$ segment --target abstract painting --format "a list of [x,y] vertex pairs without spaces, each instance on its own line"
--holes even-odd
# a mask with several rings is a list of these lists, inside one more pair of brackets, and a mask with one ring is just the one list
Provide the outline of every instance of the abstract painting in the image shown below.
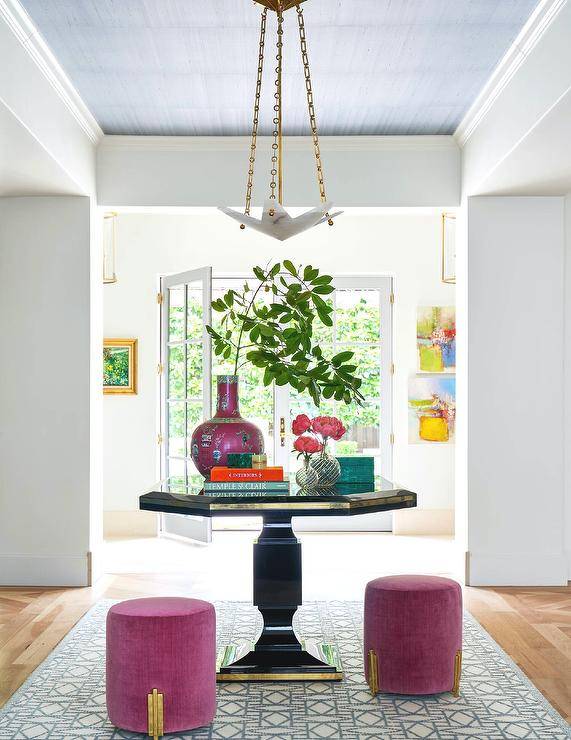
[[430,376],[414,376],[409,379],[409,443],[448,443],[452,441],[454,436],[456,403],[455,404],[456,387],[456,377]]
[[428,306],[418,308],[417,321],[417,342],[419,370],[423,372],[438,373],[451,373],[455,371],[456,359],[456,334],[455,307]]
[[137,339],[105,339],[103,349],[103,394],[136,394],[137,390]]

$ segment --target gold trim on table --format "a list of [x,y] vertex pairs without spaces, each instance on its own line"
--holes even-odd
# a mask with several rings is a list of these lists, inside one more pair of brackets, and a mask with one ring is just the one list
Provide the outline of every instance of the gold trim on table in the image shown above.
[[276,673],[230,673],[226,674],[222,673],[217,674],[217,680],[222,682],[231,681],[241,682],[250,681],[320,681],[343,680],[343,672],[311,673]]
[[336,510],[349,510],[387,504],[400,503],[404,503],[415,500],[413,496],[409,494],[386,497],[381,496],[375,499],[363,500],[352,499],[344,501],[309,501],[305,500],[286,502],[271,502],[261,503],[255,502],[233,503],[210,503],[209,508],[213,511],[242,510]]
[[282,510],[335,509],[337,510],[350,508],[350,502],[317,502],[297,501],[290,503],[281,503],[277,502],[267,503],[246,503],[210,504],[210,509],[214,511],[219,510]]

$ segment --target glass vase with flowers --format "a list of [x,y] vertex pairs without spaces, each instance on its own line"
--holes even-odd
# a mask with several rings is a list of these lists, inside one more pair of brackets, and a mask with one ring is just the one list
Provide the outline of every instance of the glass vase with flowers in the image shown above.
[[[314,471],[317,476],[316,488],[328,488],[336,484],[340,476],[340,466],[336,458],[328,451],[327,446],[330,439],[337,441],[347,432],[342,422],[337,417],[320,416],[310,419],[307,415],[301,414],[296,417],[292,424],[292,430],[295,435],[299,435],[294,444],[294,449],[302,453],[302,446],[309,454],[304,459],[305,467]],[[309,444],[310,439],[314,444]],[[299,447],[295,446],[299,441]]]
[[310,491],[318,488],[318,474],[310,465],[312,455],[320,452],[322,446],[315,437],[303,434],[294,439],[294,451],[298,451],[298,459],[303,456],[303,467],[296,472],[296,481],[302,491]]

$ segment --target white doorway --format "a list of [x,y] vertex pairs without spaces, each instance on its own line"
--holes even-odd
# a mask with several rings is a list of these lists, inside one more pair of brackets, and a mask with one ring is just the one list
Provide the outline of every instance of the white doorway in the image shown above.
[[[333,399],[323,401],[318,410],[309,396],[292,393],[288,386],[263,385],[263,371],[246,363],[240,371],[240,408],[243,416],[258,425],[262,430],[270,463],[283,466],[286,473],[294,473],[298,464],[292,451],[291,421],[299,413],[340,416],[348,430],[343,440],[334,444],[333,452],[340,455],[371,455],[375,461],[375,475],[392,479],[392,278],[369,275],[365,276],[339,276],[334,279],[335,291],[328,298],[333,309],[333,327],[320,326],[317,335],[325,354],[332,355],[340,351],[352,351],[363,381],[362,390],[365,400],[362,407],[348,406]],[[160,309],[160,402],[161,476],[182,487],[200,481],[190,455],[190,437],[195,426],[213,414],[212,402],[216,376],[228,372],[220,358],[212,357],[210,340],[204,326],[218,318],[210,311],[210,301],[222,296],[230,289],[240,290],[245,276],[212,276],[210,268],[203,268],[161,278]],[[312,518],[298,522],[298,529],[320,531],[363,529],[375,531],[392,531],[392,515],[387,513],[355,518]],[[210,520],[169,515],[162,517],[163,532],[209,541],[211,535]],[[214,529],[259,529],[259,518],[221,518],[214,521]]]

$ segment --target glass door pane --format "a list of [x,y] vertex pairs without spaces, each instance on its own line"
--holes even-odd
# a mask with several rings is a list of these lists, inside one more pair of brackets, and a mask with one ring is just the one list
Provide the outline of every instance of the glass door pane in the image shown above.
[[[275,459],[273,433],[274,401],[273,385],[265,386],[263,382],[263,371],[245,360],[247,349],[241,352],[238,373],[240,380],[239,386],[240,412],[244,418],[258,426],[263,431],[265,451],[268,456],[268,464],[273,464]],[[213,300],[220,298],[231,288],[241,292],[245,280],[236,278],[213,278]],[[216,396],[216,375],[233,373],[233,357],[228,360],[213,356],[212,380],[213,400]],[[214,312],[212,318],[214,330],[220,330],[220,320],[221,314]],[[262,294],[257,301],[258,304],[270,303],[271,299],[268,294]],[[249,285],[255,289],[257,282],[248,279]],[[239,334],[235,333],[232,337],[233,341],[237,342]]]
[[[204,268],[161,279],[161,292],[163,299],[161,318],[161,379],[162,477],[169,478],[182,486],[203,481],[195,468],[190,455],[190,442],[193,430],[203,420],[210,417],[211,397],[210,374],[211,357],[210,342],[205,326],[210,320],[211,284],[211,268]],[[210,520],[202,517],[180,517],[176,515],[162,515],[163,531],[186,535],[191,538],[207,542],[210,538]]]
[[[342,402],[323,400],[318,410],[308,395],[290,394],[288,434],[291,427],[291,422],[298,414],[336,416],[342,420],[348,432],[339,442],[330,441],[330,447],[333,454],[346,456],[362,454],[373,455],[376,459],[376,473],[381,475],[380,446],[380,428],[381,424],[380,405],[381,381],[381,289],[345,288],[336,288],[329,300],[334,308],[332,328],[320,326],[315,334],[322,339],[321,346],[324,353],[330,356],[342,351],[353,351],[352,361],[358,368],[359,377],[364,381],[361,390],[366,399],[362,407],[355,404],[348,406]],[[292,453],[289,466],[295,470],[297,466],[296,455]]]
[[[263,382],[263,371],[246,362],[246,350],[241,353],[238,375],[240,379],[239,384],[240,413],[244,418],[258,426],[262,431],[264,439],[264,446],[269,465],[276,464],[274,445],[274,394],[273,385],[265,386]],[[259,530],[261,526],[261,517],[218,517],[212,522],[215,529]],[[245,279],[232,277],[226,278],[214,278],[213,279],[213,300],[220,298],[230,289],[242,292]],[[233,373],[233,358],[226,360],[213,355],[212,380],[212,399],[216,399],[216,375]],[[221,314],[213,311],[212,318],[213,328],[219,331]],[[269,303],[271,298],[266,294],[261,294],[257,303]],[[257,281],[247,278],[248,284],[255,289]],[[231,338],[235,343],[239,339],[236,331]]]
[[[365,398],[363,406],[349,405],[331,400],[323,400],[318,410],[307,394],[300,395],[289,391],[281,409],[287,409],[287,444],[289,469],[293,472],[298,468],[297,453],[291,452],[293,440],[291,421],[299,414],[333,416],[340,418],[348,430],[340,442],[329,441],[331,454],[343,456],[362,455],[373,456],[375,460],[375,476],[392,477],[392,451],[391,444],[392,420],[391,411],[392,377],[391,373],[392,317],[390,298],[392,287],[391,278],[356,277],[352,278],[338,278],[333,282],[337,290],[328,297],[333,310],[333,327],[318,326],[315,333],[319,340],[324,354],[332,355],[345,350],[354,352],[353,359],[363,383],[361,390]],[[298,522],[300,529],[336,529],[343,527],[360,526],[360,522],[343,521],[334,517],[325,521],[314,518]],[[389,514],[379,516],[375,528],[381,530],[391,530],[392,518]]]

